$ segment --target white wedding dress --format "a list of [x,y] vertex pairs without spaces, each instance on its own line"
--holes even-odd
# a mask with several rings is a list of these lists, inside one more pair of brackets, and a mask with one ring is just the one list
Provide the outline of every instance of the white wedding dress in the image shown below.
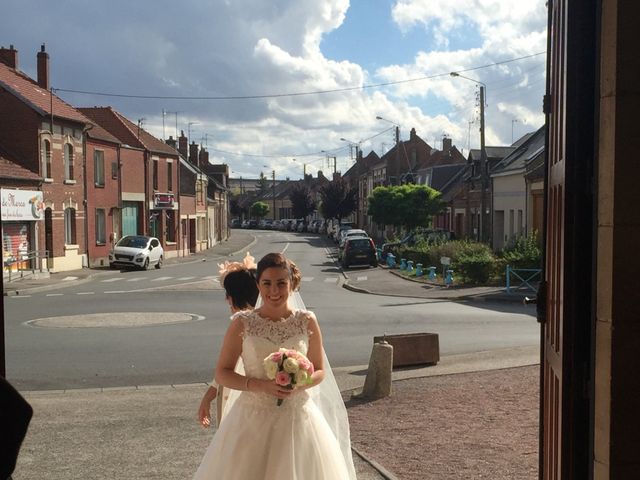
[[[345,480],[355,478],[349,452],[347,460],[332,430],[307,390],[288,398],[278,407],[276,397],[252,392],[242,392],[224,416],[218,430],[215,434],[195,475],[194,480]],[[303,310],[297,310],[289,317],[276,322],[261,317],[254,311],[237,313],[244,325],[242,351],[241,355],[247,377],[267,379],[263,367],[263,359],[281,347],[294,349],[306,354],[308,347],[308,313]]]

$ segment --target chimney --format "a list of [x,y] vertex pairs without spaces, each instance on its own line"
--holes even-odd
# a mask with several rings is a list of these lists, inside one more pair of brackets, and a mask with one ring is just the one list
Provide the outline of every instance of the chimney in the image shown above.
[[175,149],[177,148],[177,143],[175,139],[171,136],[164,142],[168,145]]
[[198,166],[202,169],[204,170],[209,163],[209,153],[203,147],[200,151],[199,156],[199,162]]
[[341,179],[341,175],[340,172],[334,172],[333,175],[333,181],[339,181]]
[[9,67],[14,69],[18,69],[18,51],[14,49],[14,45],[10,45],[8,49],[4,47],[0,47],[0,62],[3,63]]
[[451,138],[447,137],[443,137],[442,142],[442,149],[445,153],[449,151],[452,147],[452,142]]
[[181,130],[181,133],[179,138],[178,139],[178,150],[180,153],[185,159],[188,158],[188,140],[184,134],[184,131]]
[[412,128],[410,132],[410,141],[414,141],[416,138],[416,132],[415,128]]
[[194,142],[192,142],[189,146],[189,156],[188,158],[190,163],[197,166],[198,164],[198,145]]
[[48,91],[50,87],[49,74],[49,56],[45,49],[45,44],[42,44],[40,52],[37,53],[37,82],[40,87]]

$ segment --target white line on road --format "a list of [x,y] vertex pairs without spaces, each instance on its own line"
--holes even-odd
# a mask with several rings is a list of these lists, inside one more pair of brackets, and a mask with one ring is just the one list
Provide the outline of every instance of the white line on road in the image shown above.
[[103,283],[107,283],[114,282],[120,280],[120,279],[118,276],[117,278],[113,278],[100,281]]
[[286,251],[290,245],[289,241],[285,246],[281,253],[282,254],[284,255]]
[[129,282],[135,282],[140,281],[146,279],[143,277],[135,277],[137,278],[133,278],[126,280]]
[[302,277],[301,281],[302,280],[304,282],[309,282],[314,280],[314,277]]
[[96,292],[78,292],[75,294],[80,295],[92,295]]
[[183,281],[190,280],[196,278],[193,276],[189,276],[185,277],[181,277],[176,280]]
[[204,280],[218,280],[218,277],[216,276],[206,276],[201,278]]
[[105,294],[115,294],[128,293],[127,291],[117,290],[115,291],[108,291],[102,292]]
[[46,294],[47,297],[59,296],[63,296],[65,294],[60,293],[56,293],[54,294]]
[[367,276],[358,276],[356,280],[359,281],[365,281],[367,280]]
[[72,276],[68,276],[64,278],[63,277],[62,281],[69,281],[78,279],[78,277]]
[[165,276],[163,277],[159,277],[155,279],[151,280],[151,281],[155,282],[168,280],[174,278],[170,276]]
[[14,295],[10,297],[13,298],[17,298],[15,299],[22,298],[29,298],[32,296],[30,295]]
[[337,283],[339,279],[337,278],[339,277],[332,277],[334,278],[328,277],[330,278],[325,278],[324,281],[325,283],[329,283],[329,282],[333,283]]

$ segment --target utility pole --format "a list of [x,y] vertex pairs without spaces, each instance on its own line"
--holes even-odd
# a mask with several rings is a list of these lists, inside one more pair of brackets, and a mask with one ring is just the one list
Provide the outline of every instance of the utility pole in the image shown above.
[[481,160],[481,197],[480,206],[481,210],[479,220],[479,237],[481,242],[485,242],[487,239],[487,227],[490,225],[485,225],[486,194],[488,179],[488,162],[485,145],[485,89],[484,85],[480,85],[480,138]]
[[273,184],[272,182],[273,200],[273,219],[276,220],[276,183],[275,174],[275,170],[276,169],[272,170],[272,178]]

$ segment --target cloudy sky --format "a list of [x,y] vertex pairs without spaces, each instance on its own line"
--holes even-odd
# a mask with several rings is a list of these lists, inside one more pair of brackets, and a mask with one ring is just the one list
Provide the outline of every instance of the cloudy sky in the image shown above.
[[103,0],[4,0],[0,22],[0,46],[13,45],[19,52],[20,69],[35,78],[36,53],[44,42],[51,59],[51,83],[61,97],[75,106],[112,106],[135,122],[141,118],[145,128],[161,139],[182,130],[207,147],[215,163],[229,163],[233,176],[255,177],[275,169],[277,177],[301,178],[304,163],[308,172],[329,171],[326,156],[336,156],[338,170],[345,171],[351,163],[350,142],[360,143],[365,155],[373,149],[380,155],[394,144],[393,122],[400,125],[400,138],[408,138],[411,127],[433,147],[440,148],[443,135],[448,135],[462,151],[479,147],[477,83],[448,75],[453,71],[486,84],[486,145],[507,145],[525,133],[536,129],[544,123],[541,107],[545,83],[546,11],[544,0]]

